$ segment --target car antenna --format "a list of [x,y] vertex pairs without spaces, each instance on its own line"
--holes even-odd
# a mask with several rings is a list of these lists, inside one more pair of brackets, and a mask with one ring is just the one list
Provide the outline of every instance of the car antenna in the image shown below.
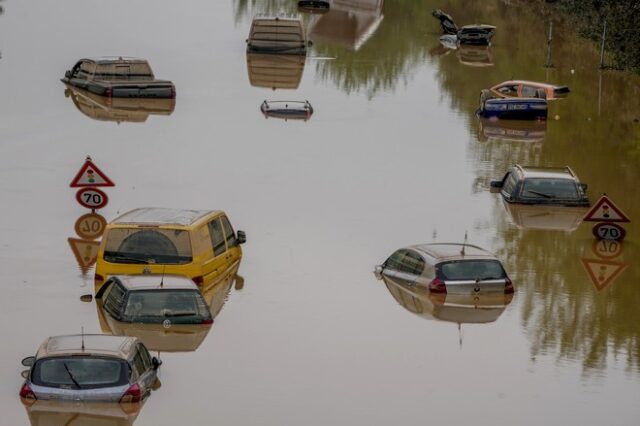
[[81,327],[81,349],[83,353],[85,351],[84,336],[84,327]]
[[462,247],[461,252],[460,251],[461,256],[465,256],[465,250],[467,242],[467,231],[465,231],[465,235]]
[[166,265],[163,265],[163,269],[161,278],[160,287],[161,288],[163,288],[163,282],[165,273]]

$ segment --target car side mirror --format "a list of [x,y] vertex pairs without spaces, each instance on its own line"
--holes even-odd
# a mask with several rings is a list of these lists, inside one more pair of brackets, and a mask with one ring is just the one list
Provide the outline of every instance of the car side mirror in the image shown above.
[[162,361],[160,360],[156,357],[152,357],[152,361],[153,369],[156,370],[162,365]]
[[504,182],[495,180],[490,182],[490,187],[493,188],[498,188],[496,189],[502,188]]
[[85,294],[80,296],[80,301],[85,302],[87,303],[92,302],[93,298],[94,297],[90,294]]
[[26,367],[32,367],[35,362],[35,356],[30,356],[23,359],[22,358],[21,364]]
[[30,372],[31,371],[30,369],[26,369],[21,372],[21,377],[26,380],[27,379],[29,378]]
[[238,244],[242,244],[246,243],[246,234],[244,231],[238,230],[237,233],[237,240]]
[[65,73],[65,77],[67,78],[71,78],[71,71],[69,70],[68,69]]

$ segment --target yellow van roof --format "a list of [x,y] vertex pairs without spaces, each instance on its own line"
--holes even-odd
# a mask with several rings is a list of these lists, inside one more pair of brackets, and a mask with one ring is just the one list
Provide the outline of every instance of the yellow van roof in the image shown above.
[[119,225],[125,224],[138,225],[167,225],[190,226],[199,220],[216,212],[215,210],[192,210],[164,208],[138,208],[125,213],[113,220],[111,223]]

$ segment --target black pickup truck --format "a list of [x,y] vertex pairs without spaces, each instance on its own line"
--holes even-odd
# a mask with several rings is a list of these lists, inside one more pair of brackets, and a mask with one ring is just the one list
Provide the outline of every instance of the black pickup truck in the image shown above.
[[172,82],[164,80],[156,80],[147,60],[134,58],[112,57],[104,57],[102,58],[87,58],[79,60],[72,69],[65,72],[65,77],[61,80],[66,84],[77,87],[102,96],[117,98],[175,98],[176,94],[175,87]]

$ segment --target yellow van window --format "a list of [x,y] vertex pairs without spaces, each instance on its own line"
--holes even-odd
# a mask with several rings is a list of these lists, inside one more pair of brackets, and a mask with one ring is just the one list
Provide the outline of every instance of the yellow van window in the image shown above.
[[113,263],[133,263],[144,264],[148,263],[159,264],[186,264],[192,262],[192,253],[189,232],[185,230],[137,227],[133,228],[114,228],[109,231],[105,246],[104,257],[105,261]]
[[224,253],[226,249],[224,236],[220,220],[217,218],[209,222],[209,230],[211,237],[214,250],[214,255],[217,256],[220,254]]

